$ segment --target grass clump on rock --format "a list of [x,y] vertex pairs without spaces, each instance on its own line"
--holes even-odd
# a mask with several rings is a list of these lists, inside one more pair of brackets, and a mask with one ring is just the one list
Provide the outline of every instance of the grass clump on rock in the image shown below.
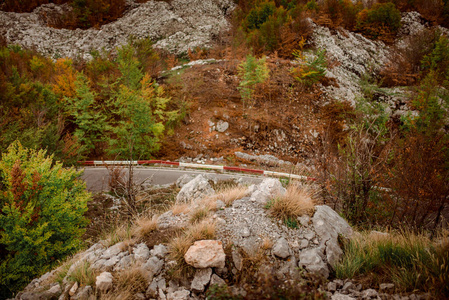
[[280,219],[290,228],[297,228],[298,226],[296,219],[300,216],[305,214],[309,214],[313,212],[315,204],[315,202],[311,196],[310,191],[306,188],[299,186],[295,184],[290,184],[285,193],[278,195],[269,201],[266,205],[273,217]]

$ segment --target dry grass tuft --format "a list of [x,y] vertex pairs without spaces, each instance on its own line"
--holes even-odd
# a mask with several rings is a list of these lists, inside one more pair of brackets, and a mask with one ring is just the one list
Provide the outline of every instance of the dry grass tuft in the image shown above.
[[171,211],[172,211],[174,215],[178,215],[182,213],[185,214],[187,214],[190,210],[189,205],[186,203],[181,203],[183,204],[177,203],[179,204],[175,204],[171,207]]
[[214,196],[215,200],[219,200],[223,201],[226,205],[226,206],[230,206],[235,200],[240,199],[246,196],[247,196],[247,187],[243,186],[235,186],[237,187],[232,187],[224,190]]
[[208,216],[209,212],[209,208],[205,206],[200,205],[199,207],[195,208],[195,210],[191,213],[190,218],[190,223],[193,224],[197,223],[204,219]]
[[187,230],[186,234],[192,238],[193,242],[199,240],[208,240],[213,239],[215,238],[215,234],[216,228],[215,222],[210,219],[206,219],[198,223],[193,225]]
[[122,271],[118,273],[116,283],[116,290],[123,292],[128,292],[133,295],[140,292],[145,292],[148,285],[147,280],[147,275],[143,269],[137,266],[133,266],[129,268]]
[[151,217],[149,216],[145,216],[137,218],[134,222],[133,226],[131,230],[133,236],[139,239],[142,239],[148,236],[149,234],[158,229],[158,217],[159,216],[155,215]]
[[263,237],[261,247],[261,249],[265,250],[272,249],[273,245],[273,241],[268,237]]
[[269,201],[266,207],[269,209],[274,217],[287,221],[295,222],[296,218],[302,215],[307,214],[311,215],[314,210],[315,202],[312,197],[309,189],[305,187],[294,184],[289,185],[285,194],[284,195],[280,195]]
[[104,232],[102,235],[103,246],[108,247],[114,245],[119,242],[131,239],[132,237],[132,233],[128,224],[123,224],[112,227],[109,231]]
[[78,282],[81,285],[88,285],[93,286],[95,282],[96,276],[97,275],[94,271],[90,266],[90,262],[84,261],[78,263],[70,274],[68,274],[68,279],[74,282]]

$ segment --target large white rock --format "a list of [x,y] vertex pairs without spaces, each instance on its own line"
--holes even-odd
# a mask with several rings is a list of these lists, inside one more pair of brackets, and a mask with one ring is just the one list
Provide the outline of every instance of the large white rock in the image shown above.
[[221,241],[213,240],[202,240],[200,241],[196,241],[188,250],[184,256],[186,263],[196,268],[207,268],[212,267],[223,268],[225,265],[225,255]]
[[326,255],[329,263],[333,268],[343,253],[338,243],[338,236],[341,235],[347,238],[352,237],[353,231],[351,227],[341,216],[328,206],[324,205],[316,206],[316,211],[312,219],[316,234],[321,238],[321,245],[326,247]]
[[214,191],[208,181],[202,175],[198,175],[196,178],[185,184],[182,188],[178,194],[176,202],[179,203],[190,203],[205,196],[210,195],[214,193]]
[[266,178],[257,186],[255,190],[252,194],[250,200],[253,201],[258,202],[264,205],[265,204],[272,198],[279,194],[283,194],[287,191],[286,190],[278,179],[270,178]]
[[329,274],[329,269],[328,269],[326,264],[323,260],[321,256],[322,255],[320,251],[316,248],[312,248],[307,250],[301,251],[299,258],[300,259],[299,264],[298,262],[299,267],[305,267],[309,272],[317,274],[323,276],[324,278],[328,278]]
[[96,277],[96,288],[101,291],[103,292],[107,291],[112,288],[113,277],[111,273],[107,272],[104,272],[102,273]]

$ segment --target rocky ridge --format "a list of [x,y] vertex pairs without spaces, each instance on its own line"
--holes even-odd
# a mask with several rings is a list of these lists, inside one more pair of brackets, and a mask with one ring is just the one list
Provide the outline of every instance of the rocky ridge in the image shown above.
[[[61,283],[55,282],[55,276],[62,270],[56,269],[31,282],[15,299],[94,299],[111,291],[117,283],[119,273],[136,267],[145,276],[146,292],[133,295],[134,299],[204,299],[206,291],[214,285],[232,285],[230,278],[247,271],[246,261],[250,258],[258,257],[262,262],[256,272],[259,275],[275,271],[276,277],[287,279],[299,274],[302,269],[323,278],[328,278],[333,266],[343,254],[338,242],[338,236],[349,238],[353,233],[352,227],[329,207],[324,205],[316,206],[313,215],[304,215],[298,218],[298,228],[291,228],[270,216],[265,205],[270,198],[286,191],[278,179],[266,178],[261,184],[248,186],[244,195],[227,206],[220,200],[216,200],[216,209],[211,216],[216,229],[216,237],[212,240],[197,240],[188,250],[184,257],[186,263],[194,268],[193,276],[175,279],[170,275],[178,263],[170,254],[172,250],[169,245],[162,243],[150,247],[143,241],[133,243],[122,241],[114,245],[107,245],[104,240],[96,243],[87,250],[76,255]],[[196,198],[200,191],[213,189],[201,174],[195,178],[186,184],[186,178],[179,180],[178,184],[183,186],[180,193],[183,197],[179,202],[192,199],[188,204],[193,208],[188,211],[176,214],[170,210],[158,217],[159,230],[188,227],[194,208],[201,205],[200,198]],[[349,281],[333,280],[320,288],[332,299],[378,299],[395,298],[387,293],[392,289],[391,285],[382,286],[379,291],[364,288]],[[82,285],[69,279],[73,271],[86,262],[96,274],[95,285]],[[246,293],[244,287],[234,284],[231,288],[233,293],[245,297]]]
[[63,57],[91,59],[91,50],[103,51],[102,50],[110,51],[121,45],[126,44],[131,36],[138,39],[145,38],[151,38],[155,43],[155,47],[165,49],[173,53],[179,54],[187,52],[189,48],[193,49],[197,47],[210,47],[215,37],[228,28],[229,24],[227,18],[233,9],[234,5],[232,0],[174,0],[169,2],[163,1],[150,1],[140,4],[132,1],[128,3],[129,8],[122,18],[114,22],[105,25],[98,29],[92,28],[85,30],[78,29],[74,30],[58,29],[47,26],[45,15],[59,13],[70,8],[66,6],[58,6],[54,4],[42,5],[30,13],[0,12],[0,32],[10,44],[16,44],[29,48],[33,48],[44,55],[54,58]]

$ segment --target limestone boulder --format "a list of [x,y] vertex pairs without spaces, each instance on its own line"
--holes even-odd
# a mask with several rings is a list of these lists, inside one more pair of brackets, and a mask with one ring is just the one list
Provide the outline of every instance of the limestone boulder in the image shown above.
[[101,291],[104,292],[105,292],[111,289],[113,285],[113,277],[111,273],[109,272],[104,272],[102,273],[96,277],[96,288]]
[[225,255],[221,241],[213,240],[202,240],[200,241],[196,241],[188,250],[184,256],[186,263],[196,268],[208,268],[212,267],[223,268],[225,265]]
[[258,202],[264,205],[272,198],[279,194],[283,194],[287,191],[286,190],[278,179],[270,178],[266,178],[257,186],[256,187],[254,191],[252,192],[250,200],[253,201]]
[[176,203],[190,203],[196,200],[201,198],[215,193],[208,181],[208,180],[201,175],[199,175],[184,185],[180,191],[177,196]]

